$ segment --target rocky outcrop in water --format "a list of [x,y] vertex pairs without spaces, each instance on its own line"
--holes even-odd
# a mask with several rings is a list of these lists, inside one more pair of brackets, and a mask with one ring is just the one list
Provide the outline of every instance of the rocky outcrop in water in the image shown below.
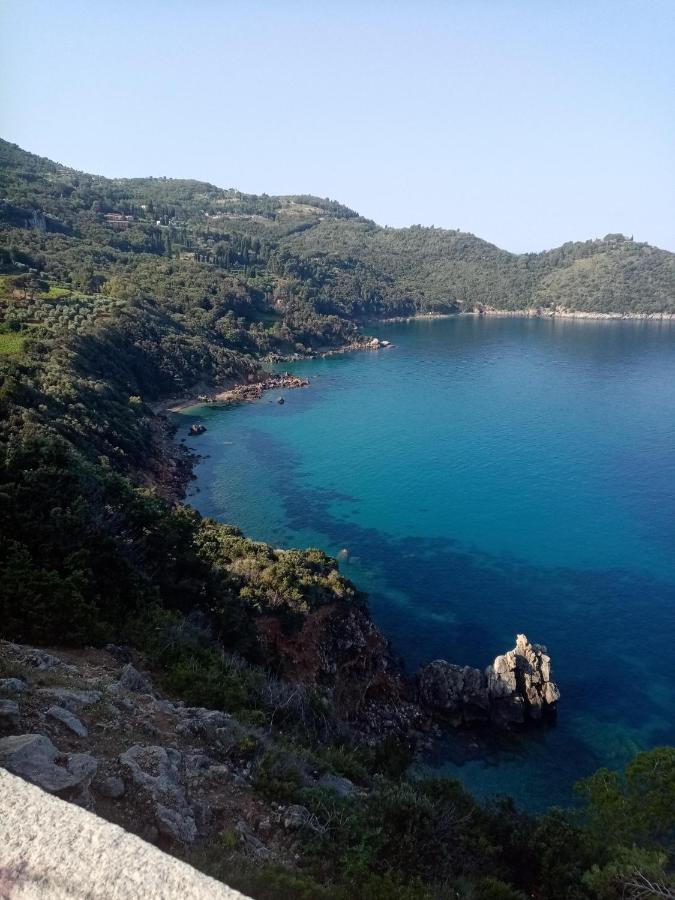
[[454,665],[442,660],[437,660],[422,668],[418,674],[418,693],[421,704],[434,715],[453,725],[488,722],[500,727],[540,721],[553,712],[561,693],[551,678],[551,662],[545,647],[530,643],[525,635],[519,634],[513,649],[495,658],[494,662],[483,671],[476,668]]

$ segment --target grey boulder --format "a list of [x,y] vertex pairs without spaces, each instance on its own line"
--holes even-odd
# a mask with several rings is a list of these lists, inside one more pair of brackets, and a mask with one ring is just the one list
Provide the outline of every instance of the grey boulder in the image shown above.
[[50,717],[58,721],[75,734],[80,737],[86,737],[88,734],[88,729],[71,711],[63,707],[56,706],[52,706],[48,708],[45,714]]

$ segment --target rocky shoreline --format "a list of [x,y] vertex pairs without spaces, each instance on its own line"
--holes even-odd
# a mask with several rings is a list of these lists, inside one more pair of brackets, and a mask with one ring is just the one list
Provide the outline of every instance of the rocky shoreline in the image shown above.
[[462,316],[485,317],[564,319],[610,321],[658,321],[668,322],[675,321],[675,313],[626,313],[610,312],[606,313],[566,309],[562,307],[549,308],[543,307],[530,307],[517,310],[504,310],[491,307],[478,307],[473,309],[458,310],[450,313],[419,313],[414,315],[391,317],[379,321],[383,323],[399,323],[416,321],[455,318]]

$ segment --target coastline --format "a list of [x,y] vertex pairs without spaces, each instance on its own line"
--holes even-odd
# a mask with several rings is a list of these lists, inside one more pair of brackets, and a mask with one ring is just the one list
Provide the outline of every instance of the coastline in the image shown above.
[[[202,384],[194,387],[194,392],[182,397],[167,398],[149,406],[154,415],[160,416],[183,411],[190,408],[214,404],[221,405],[242,402],[252,402],[260,399],[265,391],[276,389],[292,389],[309,386],[310,380],[285,372],[280,374],[268,373],[263,377],[252,380],[232,380],[228,387],[208,388]],[[285,356],[276,355],[263,361],[276,363],[293,362],[330,357],[356,351],[375,351],[392,348],[391,342],[380,342],[375,338],[365,337],[334,348],[317,351],[303,356],[296,354]]]
[[632,313],[579,311],[560,308],[529,307],[517,310],[503,310],[492,307],[484,307],[470,310],[458,310],[452,313],[421,313],[405,316],[389,317],[378,321],[384,324],[409,322],[419,320],[429,320],[455,318],[461,316],[488,317],[562,319],[621,321],[660,321],[668,322],[675,321],[675,313]]

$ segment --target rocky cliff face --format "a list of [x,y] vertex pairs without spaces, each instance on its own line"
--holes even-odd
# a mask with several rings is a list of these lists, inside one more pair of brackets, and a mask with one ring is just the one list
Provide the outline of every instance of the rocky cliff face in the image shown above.
[[371,620],[366,610],[348,603],[336,602],[323,606],[306,614],[300,628],[289,634],[283,630],[279,618],[270,616],[258,619],[258,627],[267,657],[276,660],[285,678],[306,685],[316,685],[329,690],[338,716],[363,736],[380,739],[388,733],[404,736],[420,724],[422,717],[414,696],[392,660],[389,643]]
[[422,668],[418,674],[418,691],[421,704],[433,714],[455,725],[483,722],[490,722],[499,728],[539,721],[554,712],[560,693],[551,676],[551,661],[544,646],[530,643],[525,635],[519,634],[513,649],[495,658],[494,662],[483,671],[475,668],[457,666],[442,660],[437,660]]

